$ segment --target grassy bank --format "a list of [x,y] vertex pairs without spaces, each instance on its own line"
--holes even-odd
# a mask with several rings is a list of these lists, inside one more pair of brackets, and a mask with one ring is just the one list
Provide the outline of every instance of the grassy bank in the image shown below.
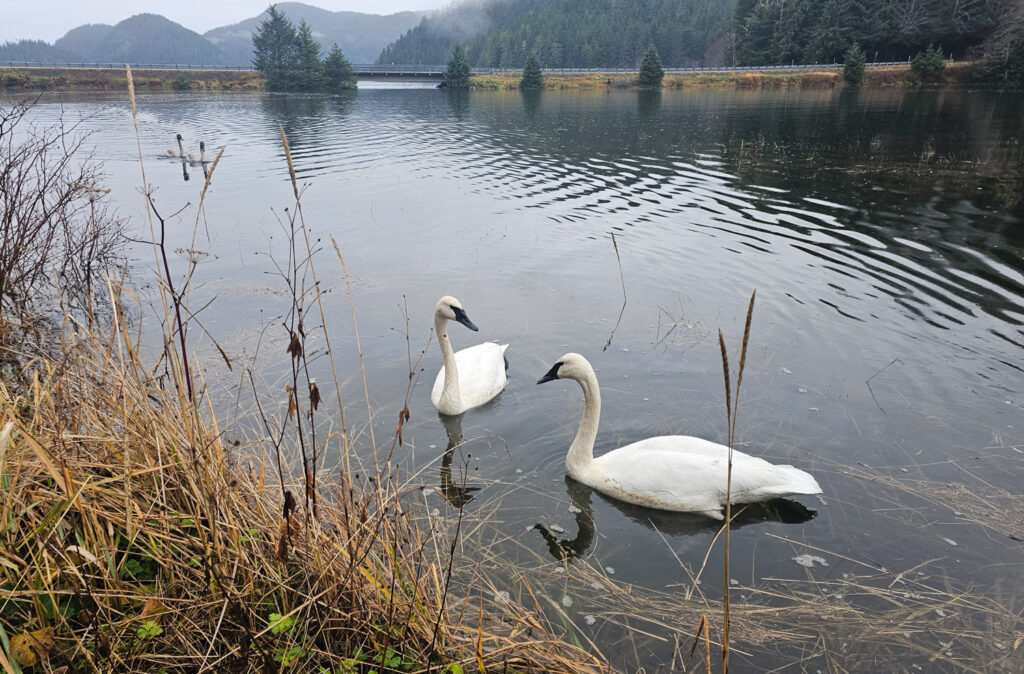
[[[124,70],[76,69],[32,69],[0,68],[0,85],[10,91],[34,90],[93,91],[123,91],[127,89],[127,79]],[[263,78],[257,73],[250,71],[133,70],[134,84],[137,89],[145,91],[251,91],[264,89]]]
[[[662,88],[669,89],[700,88],[770,89],[791,88],[803,88],[824,89],[844,86],[839,69],[826,71],[728,71],[677,73],[666,73]],[[639,85],[637,74],[582,73],[578,74],[545,74],[544,79],[547,90],[637,89]],[[912,87],[921,85],[920,79],[906,65],[867,69],[862,87],[890,86]],[[964,85],[980,83],[980,70],[976,65],[967,63],[949,65],[935,85]],[[471,76],[471,86],[482,89],[518,89],[520,73],[502,73]]]

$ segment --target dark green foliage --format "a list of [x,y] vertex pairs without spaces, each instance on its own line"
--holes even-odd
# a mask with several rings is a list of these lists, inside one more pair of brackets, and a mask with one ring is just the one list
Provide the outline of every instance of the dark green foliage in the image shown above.
[[543,89],[544,85],[543,75],[540,61],[535,53],[531,53],[528,57],[524,66],[520,83],[520,89],[526,91]]
[[852,44],[844,55],[843,79],[848,83],[852,85],[859,85],[863,78],[865,70],[866,55],[858,44]]
[[0,45],[0,60],[9,61],[23,61],[66,62],[82,60],[66,50],[59,49],[43,41],[37,40],[21,40],[17,42],[6,42]]
[[295,87],[296,74],[299,68],[300,58],[296,31],[293,25],[282,12],[278,11],[275,5],[271,5],[267,11],[268,18],[259,25],[253,39],[254,54],[253,59],[253,67],[262,73],[266,79],[268,88],[272,90],[287,90]]
[[338,45],[334,43],[323,64],[325,84],[328,89],[333,91],[356,88],[356,77],[353,68],[342,52]]
[[312,91],[321,89],[325,86],[324,65],[320,58],[321,45],[314,37],[308,25],[303,19],[296,33],[299,73],[297,80],[297,89]]
[[174,89],[181,91],[186,91],[191,89],[192,85],[190,81],[186,78],[184,74],[179,74],[176,79],[174,83]]
[[315,37],[309,25],[303,20],[297,30],[285,15],[272,4],[267,11],[267,19],[260,24],[253,38],[254,53],[253,60],[254,67],[265,75],[270,90],[332,91],[356,87],[355,73],[339,47],[335,44],[325,60],[320,59],[321,44]]
[[662,66],[661,61],[655,46],[652,43],[647,49],[640,64],[639,73],[639,82],[641,87],[646,88],[661,88],[664,75],[664,70]]
[[454,44],[466,44],[468,62],[478,67],[523,68],[529,54],[534,52],[546,67],[635,67],[647,44],[654,44],[665,63],[675,66],[701,65],[710,46],[728,32],[735,0],[544,0],[493,0],[489,2],[459,4],[425,19],[382,52],[379,62],[433,64],[444,62]]
[[930,45],[926,49],[916,54],[911,61],[911,67],[914,73],[918,75],[923,81],[931,81],[936,80],[945,68],[946,64],[944,56],[941,48]]
[[903,61],[929,44],[944,44],[953,54],[962,55],[985,40],[1001,23],[1001,16],[1018,0],[930,0],[913,4],[906,1],[874,0],[738,0],[733,18],[733,28],[736,38],[735,57],[739,65],[758,65],[800,63],[835,63],[842,57],[844,46],[859,43],[870,60]]
[[469,88],[470,67],[466,55],[466,51],[464,47],[460,45],[456,45],[453,49],[445,71],[444,78],[446,85],[451,88]]

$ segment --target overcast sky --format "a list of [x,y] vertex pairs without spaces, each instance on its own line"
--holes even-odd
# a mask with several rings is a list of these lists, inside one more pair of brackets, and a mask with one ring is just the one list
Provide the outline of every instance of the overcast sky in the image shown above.
[[[71,29],[86,23],[115,24],[135,14],[152,13],[163,15],[169,19],[201,34],[213,28],[234,23],[258,15],[270,4],[267,0],[0,0],[0,43],[22,39],[40,39],[51,43]],[[332,11],[354,11],[379,14],[390,14],[398,11],[432,9],[448,4],[450,0],[306,0],[305,4],[313,5]]]

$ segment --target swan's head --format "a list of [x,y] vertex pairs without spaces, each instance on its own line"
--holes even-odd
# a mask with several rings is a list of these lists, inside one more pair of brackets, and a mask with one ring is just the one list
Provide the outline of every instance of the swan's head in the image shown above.
[[176,140],[178,141],[182,141],[183,139],[182,135],[181,134],[177,134],[176,136]]
[[447,320],[454,320],[458,322],[473,331],[478,331],[478,327],[469,319],[461,304],[456,298],[449,296],[444,296],[438,302],[435,308],[435,317],[443,318]]
[[199,145],[200,149],[200,151],[205,151],[205,145],[204,141],[200,141]]
[[544,376],[538,380],[537,385],[558,379],[574,379],[578,381],[582,381],[595,376],[593,369],[589,362],[581,355],[577,353],[567,353],[556,362]]

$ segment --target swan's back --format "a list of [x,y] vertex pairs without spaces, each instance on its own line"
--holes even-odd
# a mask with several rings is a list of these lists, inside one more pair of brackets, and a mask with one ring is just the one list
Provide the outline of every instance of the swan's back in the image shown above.
[[[476,407],[489,401],[504,389],[507,383],[504,353],[509,344],[502,345],[492,342],[486,342],[461,350],[454,354],[458,376],[460,396],[465,409]],[[435,380],[431,395],[432,402],[437,406],[441,398],[444,382],[445,369],[443,365]]]
[[[722,520],[721,508],[726,499],[728,449],[723,445],[692,436],[660,436],[637,442],[598,457],[575,478],[594,488],[626,501],[660,509],[701,513]],[[732,503],[756,502],[794,494],[821,494],[821,488],[811,475],[790,465],[774,465],[762,459],[734,450],[731,495]]]

